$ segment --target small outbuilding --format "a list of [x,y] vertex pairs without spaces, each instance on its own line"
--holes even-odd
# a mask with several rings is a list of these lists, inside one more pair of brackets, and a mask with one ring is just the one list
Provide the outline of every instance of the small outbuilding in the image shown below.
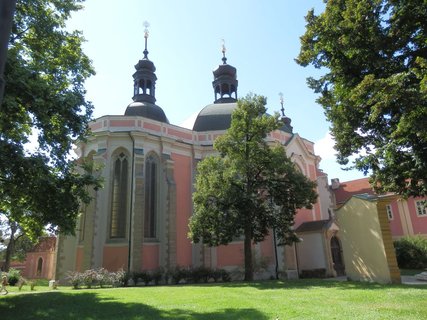
[[397,263],[388,219],[386,206],[395,200],[396,196],[392,195],[381,196],[366,194],[352,195],[345,203],[336,210],[336,220],[340,230],[340,238],[342,245],[345,268],[347,277],[352,280],[363,281],[368,281],[382,283],[401,283],[400,272]]

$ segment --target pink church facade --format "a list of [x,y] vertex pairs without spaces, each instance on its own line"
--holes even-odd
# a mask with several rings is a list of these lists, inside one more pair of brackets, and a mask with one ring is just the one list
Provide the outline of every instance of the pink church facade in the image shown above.
[[[207,156],[214,154],[213,144],[216,137],[225,133],[230,124],[232,111],[237,107],[237,78],[236,69],[227,63],[224,55],[223,62],[214,72],[213,88],[216,100],[201,110],[191,130],[170,124],[163,110],[155,104],[155,68],[144,50],[144,58],[135,65],[133,102],[127,107],[124,115],[102,116],[91,123],[92,136],[84,143],[80,143],[77,151],[80,158],[92,160],[99,168],[94,174],[103,177],[104,188],[91,191],[94,200],[88,205],[83,206],[76,236],[59,236],[56,260],[56,279],[63,279],[68,271],[103,267],[111,271],[121,269],[133,271],[152,270],[159,268],[190,267],[204,266],[212,268],[224,268],[230,271],[243,269],[243,241],[235,241],[226,246],[214,247],[191,243],[187,236],[189,220],[193,211],[192,199],[197,163]],[[264,265],[258,277],[270,277],[273,273],[277,261],[280,273],[289,278],[296,277],[302,270],[322,269],[326,275],[336,275],[331,247],[331,238],[337,236],[338,230],[330,218],[333,205],[326,176],[318,169],[320,158],[314,154],[314,144],[293,131],[289,119],[282,113],[283,127],[267,136],[268,141],[282,143],[288,156],[305,175],[318,184],[317,191],[319,199],[312,209],[301,209],[295,219],[295,228],[311,222],[321,221],[325,227],[318,233],[302,232],[300,237],[308,239],[297,246],[275,246],[272,235],[267,236],[265,241],[254,245],[255,258]]]

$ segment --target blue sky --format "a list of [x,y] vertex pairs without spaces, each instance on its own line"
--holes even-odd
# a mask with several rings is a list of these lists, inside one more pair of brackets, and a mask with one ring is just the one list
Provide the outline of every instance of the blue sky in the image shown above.
[[323,158],[320,167],[332,178],[338,177],[342,181],[364,177],[362,173],[355,171],[343,171],[335,162],[333,142],[328,135],[329,124],[325,119],[322,107],[316,104],[316,95],[306,86],[306,78],[320,73],[312,67],[302,68],[293,61],[299,52],[299,37],[304,33],[305,27],[304,15],[313,7],[318,14],[325,8],[322,0],[306,0],[302,1],[284,0],[261,1],[251,0],[224,0],[208,1],[198,0],[162,1],[132,0],[112,1],[86,0],[84,10],[75,13],[68,26],[72,29],[82,30],[87,41],[84,46],[85,52],[92,60],[97,74],[86,82],[87,98],[94,103],[94,117],[124,114],[127,105],[132,101],[134,65],[143,57],[144,43],[144,20],[150,23],[150,35],[148,41],[149,59],[153,61],[157,69],[156,97],[158,106],[162,107],[171,123],[181,125],[188,119],[214,100],[212,70],[222,63],[221,39],[225,40],[227,62],[237,68],[238,85],[238,96],[243,97],[250,91],[267,97],[268,113],[280,110],[279,92],[283,92],[285,103],[285,114],[292,119],[293,130],[303,137],[316,143],[316,152]]

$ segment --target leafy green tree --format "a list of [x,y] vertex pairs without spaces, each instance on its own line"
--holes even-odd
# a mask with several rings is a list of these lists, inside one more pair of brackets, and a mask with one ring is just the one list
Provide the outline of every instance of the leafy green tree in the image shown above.
[[327,118],[332,124],[331,130],[336,142],[335,148],[338,152],[338,163],[348,165],[350,155],[355,157],[354,166],[365,173],[372,172],[371,182],[380,191],[391,191],[408,196],[420,196],[427,195],[427,45],[427,5],[425,0],[335,0],[326,2],[326,10],[319,15],[315,15],[313,10],[309,11],[306,17],[306,32],[301,38],[301,50],[296,61],[303,66],[312,65],[326,72],[319,79],[309,78],[307,83],[315,92],[321,94],[317,102],[323,106]]
[[[12,221],[0,219],[0,261],[3,261],[3,265],[0,265],[0,268],[3,270],[9,268],[11,261],[16,260],[20,261],[24,261],[26,257],[26,253],[32,249],[36,243],[37,239],[35,237],[32,239],[26,235],[17,223]],[[39,229],[40,230],[33,230],[32,232],[33,234],[42,235],[44,230]]]
[[226,245],[238,237],[244,236],[245,280],[253,280],[252,244],[262,241],[274,227],[281,244],[288,244],[298,240],[292,229],[297,208],[305,207],[310,208],[316,200],[315,183],[307,179],[294,165],[287,156],[282,145],[278,144],[270,145],[266,139],[268,133],[279,128],[280,122],[277,116],[266,116],[265,98],[257,95],[249,95],[243,99],[239,99],[237,109],[233,112],[231,126],[225,135],[218,137],[213,147],[219,152],[219,156],[211,156],[204,159],[199,163],[195,191],[193,195],[194,205],[194,214],[191,218],[189,237],[196,243],[201,241],[211,246]]
[[[87,186],[98,183],[89,172],[78,170],[76,162],[70,160],[69,153],[75,139],[83,139],[88,133],[88,124],[92,114],[92,106],[85,98],[84,80],[94,73],[89,59],[82,51],[83,37],[79,31],[68,32],[65,24],[71,13],[81,8],[81,0],[50,1],[46,0],[17,0],[15,13],[9,45],[4,77],[6,82],[4,99],[0,111],[0,213],[6,219],[17,224],[32,238],[42,227],[48,225],[51,230],[72,233],[75,227],[80,200],[88,201]],[[38,146],[29,148],[31,136]]]

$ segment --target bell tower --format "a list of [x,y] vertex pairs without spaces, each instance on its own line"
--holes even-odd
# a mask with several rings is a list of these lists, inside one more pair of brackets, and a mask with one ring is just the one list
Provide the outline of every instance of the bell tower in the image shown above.
[[214,79],[212,83],[214,90],[215,99],[214,102],[215,104],[220,103],[231,103],[237,101],[237,87],[238,85],[236,68],[228,64],[227,65],[226,50],[223,40],[222,49],[223,59],[222,57],[223,64],[218,66],[218,68],[213,71]]
[[148,22],[144,22],[145,31],[144,29],[145,48],[143,52],[144,56],[135,66],[136,71],[133,75],[134,82],[133,101],[127,108],[125,112],[125,116],[140,116],[152,119],[157,121],[169,123],[169,122],[163,110],[155,104],[156,100],[155,93],[157,77],[155,73],[156,69],[153,62],[148,59],[147,41],[149,34],[148,28],[149,26]]

